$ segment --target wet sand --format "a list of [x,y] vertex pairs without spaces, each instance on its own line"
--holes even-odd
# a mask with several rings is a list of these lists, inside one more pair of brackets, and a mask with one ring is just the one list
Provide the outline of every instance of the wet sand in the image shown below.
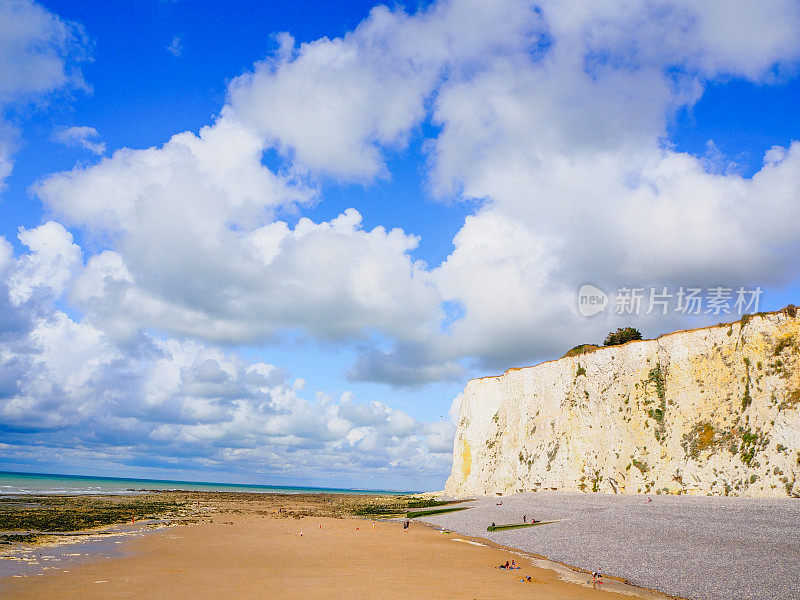
[[[312,517],[282,519],[272,510],[259,510],[252,502],[241,506],[205,507],[206,517],[193,524],[168,527],[125,542],[122,556],[98,559],[69,566],[68,572],[54,569],[22,578],[0,579],[0,593],[4,599],[112,599],[135,598],[194,599],[202,598],[339,599],[458,599],[520,598],[631,599],[630,595],[619,594],[564,581],[556,571],[534,567],[531,560],[506,550],[479,545],[482,541],[440,532],[422,524],[414,524],[405,532],[400,522],[372,522],[367,520]],[[514,571],[498,570],[495,566],[513,558],[524,568]],[[529,574],[535,583],[519,582]]]

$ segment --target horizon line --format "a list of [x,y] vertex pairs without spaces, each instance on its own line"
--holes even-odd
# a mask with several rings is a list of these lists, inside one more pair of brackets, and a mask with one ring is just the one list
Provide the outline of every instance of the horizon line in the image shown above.
[[200,485],[212,485],[251,488],[272,488],[296,490],[322,490],[364,492],[389,492],[399,494],[406,494],[423,493],[419,491],[362,488],[291,485],[259,484],[235,483],[207,481],[197,481],[173,479],[158,479],[143,477],[125,477],[90,475],[77,475],[71,474],[0,470],[0,475],[18,475],[59,477],[85,479],[103,480],[138,481],[160,483],[178,483]]

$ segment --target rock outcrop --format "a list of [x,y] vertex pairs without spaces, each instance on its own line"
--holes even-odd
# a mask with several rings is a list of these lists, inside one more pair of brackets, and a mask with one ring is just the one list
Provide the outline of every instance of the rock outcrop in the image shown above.
[[778,312],[745,317],[741,322],[667,334],[654,340],[630,342],[507,372],[502,375],[469,381],[463,393],[454,446],[453,467],[445,489],[448,494],[460,496],[545,490],[728,495],[743,496],[800,496],[800,321],[793,306]]

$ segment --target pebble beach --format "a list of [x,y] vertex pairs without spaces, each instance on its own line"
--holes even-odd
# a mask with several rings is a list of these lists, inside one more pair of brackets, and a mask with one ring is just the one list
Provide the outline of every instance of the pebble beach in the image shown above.
[[[780,498],[738,498],[653,495],[649,504],[646,496],[539,492],[510,496],[481,498],[469,504],[470,510],[425,517],[426,522],[467,535],[482,537],[492,542],[546,557],[551,560],[592,571],[599,567],[606,574],[624,579],[633,584],[683,598],[710,600],[800,600],[798,572],[800,565],[800,500]],[[521,523],[524,515],[542,521],[558,521],[551,524],[504,531],[486,532],[489,524]]]

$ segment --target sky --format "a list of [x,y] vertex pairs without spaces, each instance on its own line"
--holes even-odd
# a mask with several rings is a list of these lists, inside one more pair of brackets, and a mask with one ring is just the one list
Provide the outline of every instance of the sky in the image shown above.
[[[0,0],[0,469],[132,477],[416,490],[440,490],[449,471],[461,390],[468,379],[556,358],[578,343],[599,343],[614,328],[631,325],[650,338],[673,330],[735,320],[742,311],[775,310],[800,299],[800,4],[795,0],[712,2],[443,1],[405,4],[143,0],[127,3]],[[578,293],[587,284],[605,299],[597,314],[587,315]]]

